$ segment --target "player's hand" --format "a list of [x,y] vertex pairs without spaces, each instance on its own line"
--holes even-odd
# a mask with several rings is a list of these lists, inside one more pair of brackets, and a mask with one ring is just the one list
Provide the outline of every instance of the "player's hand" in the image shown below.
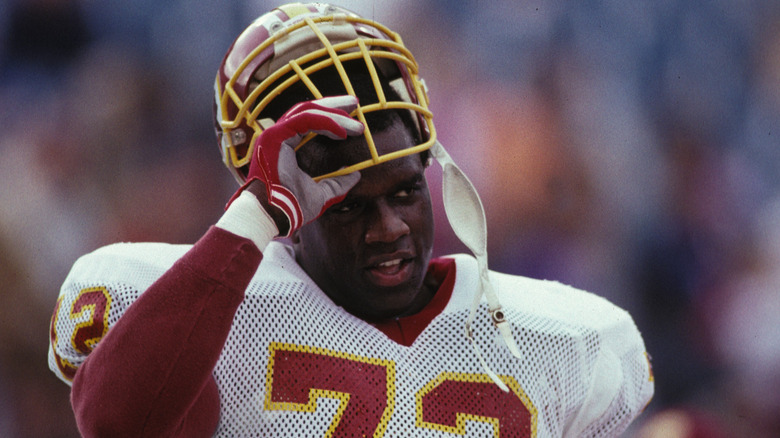
[[[300,103],[291,108],[273,125],[262,132],[256,142],[246,182],[236,194],[234,198],[254,181],[259,180],[265,184],[267,202],[284,213],[286,224],[280,215],[269,212],[274,219],[281,235],[288,236],[297,229],[320,216],[329,207],[343,200],[347,193],[360,180],[360,173],[357,172],[316,182],[298,166],[294,149],[306,134],[313,132],[335,139],[344,139],[348,136],[362,135],[364,126],[360,122],[350,117],[349,113],[357,106],[357,99],[352,96],[336,96]],[[265,200],[258,196],[263,205]]]

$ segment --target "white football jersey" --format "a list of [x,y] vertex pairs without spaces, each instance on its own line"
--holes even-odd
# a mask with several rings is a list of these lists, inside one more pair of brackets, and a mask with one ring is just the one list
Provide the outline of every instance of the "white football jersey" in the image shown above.
[[[489,379],[465,336],[464,327],[478,283],[477,262],[470,256],[456,255],[456,280],[450,301],[409,347],[394,342],[377,328],[337,307],[296,263],[291,248],[272,241],[236,313],[231,330],[213,374],[219,388],[221,411],[216,437],[349,437],[353,436],[394,437],[590,437],[619,435],[640,412],[653,394],[653,379],[643,341],[629,314],[601,298],[554,282],[490,273],[523,358],[517,359],[508,351],[489,318],[484,302],[472,327],[487,364],[511,389],[507,394]],[[52,320],[49,365],[69,385],[76,368],[133,301],[189,249],[189,245],[137,243],[109,245],[79,259],[66,279]]]

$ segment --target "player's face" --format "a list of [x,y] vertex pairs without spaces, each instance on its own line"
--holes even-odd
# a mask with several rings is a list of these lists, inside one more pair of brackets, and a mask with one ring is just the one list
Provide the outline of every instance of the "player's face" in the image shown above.
[[[434,231],[430,195],[424,173],[424,167],[419,155],[412,155],[365,169],[361,173],[361,179],[342,202],[330,208],[318,219],[300,229],[293,238],[297,260],[312,278],[334,302],[356,316],[370,320],[389,318],[414,313],[422,308],[431,298],[433,292],[423,285],[431,255]],[[375,133],[373,137],[380,154],[412,146],[415,142],[399,121],[383,132]],[[339,150],[355,150],[357,145],[365,148],[365,139],[356,136],[338,144]]]

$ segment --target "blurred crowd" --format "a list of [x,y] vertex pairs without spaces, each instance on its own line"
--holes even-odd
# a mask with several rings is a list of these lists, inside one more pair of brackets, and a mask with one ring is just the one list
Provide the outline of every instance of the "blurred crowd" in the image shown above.
[[[632,312],[644,337],[654,365],[656,396],[628,435],[638,437],[780,437],[780,4],[774,0],[585,0],[581,1],[473,0],[334,1],[399,31],[419,62],[429,88],[439,138],[476,184],[487,210],[491,267],[500,271],[560,281],[602,295]],[[282,2],[181,0],[159,1],[2,0],[0,10],[0,437],[78,437],[68,399],[69,388],[47,370],[48,323],[61,283],[75,259],[99,246],[120,241],[194,242],[218,217],[236,185],[221,164],[212,126],[213,79],[222,56],[235,37],[253,18]],[[463,251],[441,214],[437,216],[437,255]],[[439,190],[435,165],[430,178],[434,191]]]

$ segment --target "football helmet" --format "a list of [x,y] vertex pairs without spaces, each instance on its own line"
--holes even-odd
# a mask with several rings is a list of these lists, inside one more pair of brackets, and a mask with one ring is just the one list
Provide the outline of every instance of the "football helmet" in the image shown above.
[[[243,183],[246,177],[246,167],[252,155],[255,143],[262,130],[274,123],[276,117],[289,108],[273,109],[275,100],[291,89],[302,90],[311,96],[297,96],[298,101],[308,98],[314,99],[324,97],[311,78],[319,71],[335,68],[347,94],[356,95],[344,64],[359,62],[370,76],[377,98],[374,102],[361,101],[357,109],[351,114],[366,126],[364,133],[371,158],[325,175],[312,175],[316,179],[345,174],[400,157],[425,151],[434,144],[436,137],[425,85],[418,75],[418,65],[398,34],[372,20],[365,19],[341,7],[320,3],[293,3],[278,7],[258,18],[238,36],[224,57],[216,77],[214,114],[216,131],[223,161],[239,183]],[[369,111],[410,110],[421,143],[407,149],[383,155],[377,153],[365,116]],[[399,100],[391,100],[383,90],[383,83],[390,86]],[[298,148],[311,139],[311,135],[302,140]]]

